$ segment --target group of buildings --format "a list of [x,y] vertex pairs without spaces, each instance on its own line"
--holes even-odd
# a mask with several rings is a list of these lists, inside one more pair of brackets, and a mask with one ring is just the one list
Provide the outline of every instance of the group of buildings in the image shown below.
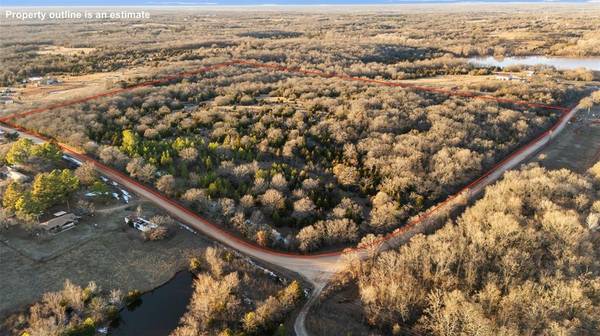
[[[57,233],[73,228],[81,217],[77,216],[72,213],[68,213],[64,211],[59,211],[61,212],[54,213],[52,218],[39,224],[41,229],[50,233]],[[16,168],[9,166],[2,166],[0,169],[0,180],[10,180],[19,183],[24,183],[29,181],[30,177]]]
[[[40,228],[49,233],[59,233],[70,229],[76,226],[81,217],[69,212],[60,211],[53,214],[51,218],[39,224]],[[25,183],[31,180],[30,176],[22,172],[18,166],[12,166],[4,165],[0,167],[0,180],[8,180],[20,183]],[[129,216],[125,220],[127,224],[142,232],[146,232],[159,226],[146,220],[140,217]],[[68,164],[72,165],[72,168],[77,167],[83,163],[67,155],[63,155],[63,160]],[[125,189],[119,189],[123,194],[123,199],[127,204],[132,197]],[[3,138],[7,133],[0,129],[0,138]],[[106,183],[110,182],[107,178],[101,177]],[[113,193],[116,199],[120,199],[116,193]],[[113,182],[113,185],[117,186],[117,184]]]
[[34,85],[34,86],[47,85],[54,85],[59,83],[59,82],[56,78],[50,77],[41,77],[37,76],[39,77],[30,77],[22,81],[23,84],[30,83]]
[[[0,105],[6,105],[13,104],[18,95],[18,93],[16,89],[10,87],[0,88]],[[21,81],[24,84],[30,83],[34,86],[51,85],[55,85],[60,83],[58,79],[51,77],[30,77]]]
[[[52,218],[44,222],[40,223],[40,227],[47,232],[52,233],[59,233],[75,227],[81,217],[69,212],[61,211],[60,212],[54,213]],[[158,227],[158,225],[138,216],[130,216],[125,217],[125,223],[130,226],[142,232],[147,232]]]
[[10,88],[5,88],[1,90],[0,91],[0,104],[2,104],[6,105],[14,103],[16,92],[14,89]]

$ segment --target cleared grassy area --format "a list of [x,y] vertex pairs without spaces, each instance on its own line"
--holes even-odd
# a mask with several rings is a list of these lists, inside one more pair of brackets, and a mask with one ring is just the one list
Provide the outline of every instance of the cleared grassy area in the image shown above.
[[562,134],[546,147],[539,155],[531,160],[536,161],[548,169],[557,169],[566,168],[579,173],[584,173],[593,165],[600,160],[600,124],[592,122],[600,118],[600,107],[595,107],[589,111],[585,110],[581,110],[573,121],[565,129]]
[[[16,232],[7,231],[0,233],[0,270],[0,281],[3,285],[0,288],[0,317],[20,309],[40,298],[42,293],[61,289],[66,279],[83,286],[90,281],[95,281],[105,289],[119,288],[125,291],[136,289],[143,291],[149,290],[169,280],[175,272],[185,267],[188,253],[209,246],[209,241],[180,227],[176,228],[173,236],[165,240],[153,242],[144,242],[138,232],[125,226],[123,218],[130,210],[122,209],[108,214],[97,214],[93,220],[99,227],[94,229],[89,221],[81,223],[78,228],[58,234],[48,241],[26,240],[20,238]],[[143,204],[145,214],[157,213],[151,204]]]

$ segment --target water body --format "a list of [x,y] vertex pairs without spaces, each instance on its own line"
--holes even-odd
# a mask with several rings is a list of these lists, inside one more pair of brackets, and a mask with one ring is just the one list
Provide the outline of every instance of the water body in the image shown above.
[[110,328],[110,335],[123,336],[139,335],[150,336],[166,336],[177,327],[180,319],[186,310],[186,308],[193,291],[193,275],[187,271],[183,271],[178,273],[168,282],[162,286],[142,295],[140,302],[131,308],[126,308],[120,312],[119,319],[114,326]]
[[531,66],[540,65],[554,66],[558,69],[565,70],[584,68],[595,71],[600,71],[600,57],[587,57],[583,58],[569,57],[552,57],[538,56],[516,57],[505,57],[501,59],[497,59],[491,56],[486,57],[475,57],[469,58],[469,63],[482,66],[493,66],[504,67],[514,65],[527,65]]

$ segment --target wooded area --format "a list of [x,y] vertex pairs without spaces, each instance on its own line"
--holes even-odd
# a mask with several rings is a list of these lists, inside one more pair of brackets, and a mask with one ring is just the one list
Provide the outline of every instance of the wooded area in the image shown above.
[[75,191],[79,189],[80,183],[78,176],[70,169],[61,169],[61,152],[58,146],[52,143],[35,144],[29,139],[22,138],[11,143],[0,145],[0,164],[6,164],[18,167],[23,171],[29,173],[34,177],[31,184],[23,183],[12,180],[0,181],[0,195],[2,199],[2,208],[0,212],[0,217],[6,227],[11,220],[12,214],[16,214],[20,220],[30,223],[34,223],[43,212],[54,205],[64,203]]
[[[339,244],[356,243],[364,234],[388,232],[400,226],[405,220],[441,200],[479,175],[518,146],[550,126],[558,116],[557,112],[515,106],[482,100],[458,98],[398,88],[381,87],[335,79],[310,78],[241,67],[233,67],[173,82],[169,85],[139,89],[111,98],[105,98],[24,118],[19,121],[28,127],[80,148],[166,194],[177,198],[193,209],[224,224],[261,245],[293,250],[310,251]],[[483,88],[488,94],[515,99],[528,99],[548,104],[564,104],[580,94],[579,88],[540,79],[528,86],[510,83],[489,85]]]
[[[167,83],[44,113],[19,120],[22,124],[82,149],[203,214],[263,246],[306,252],[358,243],[364,235],[389,232],[468,183],[521,144],[550,126],[558,118],[558,112],[390,87],[381,87],[331,78],[313,78],[294,74],[235,66]],[[468,75],[469,80],[459,81],[448,90],[471,90],[502,98],[566,106],[582,95],[583,87],[561,79],[590,80],[591,71],[562,71],[537,66],[525,80],[502,81],[492,78],[492,68],[477,68],[459,57],[475,55],[517,55],[526,53],[598,55],[594,34],[600,24],[596,19],[581,19],[587,14],[577,10],[568,15],[550,10],[544,18],[528,10],[510,12],[472,12],[459,8],[449,12],[417,15],[334,15],[282,13],[277,20],[260,13],[219,12],[207,17],[191,13],[155,13],[154,24],[132,23],[137,45],[123,46],[129,28],[118,23],[99,35],[103,23],[91,21],[70,36],[95,36],[95,40],[77,43],[62,40],[57,33],[64,25],[15,25],[14,34],[36,36],[27,42],[7,37],[3,42],[7,48],[5,85],[32,75],[97,73],[143,65],[157,69],[151,79],[183,69],[235,58],[297,66],[390,81],[441,76]],[[58,54],[47,49],[55,45],[83,49],[79,52]],[[145,79],[131,78],[126,82],[107,82],[107,88],[131,85]],[[569,26],[570,34],[557,33],[556,27]],[[307,26],[305,14],[317,24]],[[525,69],[513,67],[515,73]]]
[[599,236],[600,200],[597,193],[600,182],[598,171],[599,163],[590,171],[591,177],[580,176],[567,170],[548,171],[535,166],[506,173],[501,181],[487,188],[484,197],[469,208],[456,220],[430,236],[417,235],[406,245],[394,251],[389,251],[363,263],[351,261],[348,274],[356,279],[366,319],[370,325],[389,334],[455,335],[459,334],[508,335],[537,335],[560,334],[595,335],[600,331],[600,303],[597,298],[600,292]]
[[[553,125],[563,111],[507,102],[515,100],[570,108],[592,89],[586,86],[600,74],[584,69],[561,70],[545,66],[479,67],[467,61],[473,56],[600,56],[600,10],[592,5],[571,6],[437,5],[432,7],[390,6],[384,10],[361,8],[324,14],[322,8],[275,12],[244,10],[152,10],[152,20],[105,21],[1,22],[0,57],[1,115],[50,106],[235,59],[340,75],[316,76],[236,65],[171,80],[15,119],[16,123],[78,149],[171,198],[227,230],[263,247],[302,253],[337,250],[374,240],[401,227],[471,182],[503,158]],[[535,165],[507,173],[476,202],[434,234],[415,236],[408,244],[361,261],[351,255],[340,282],[349,293],[335,304],[351,306],[349,315],[332,310],[334,324],[364,328],[366,334],[405,335],[595,335],[600,333],[599,229],[600,225],[600,162],[585,177],[566,170],[548,171]],[[174,219],[154,212],[149,221],[159,226],[144,233],[108,231],[107,240],[82,240],[89,250],[59,249],[60,255],[30,266],[29,280],[43,264],[54,275],[72,274],[71,265],[62,258],[73,250],[97,259],[74,264],[78,275],[118,272],[130,283],[147,283],[147,278],[174,272],[174,260],[190,257],[189,269],[194,273],[193,292],[186,310],[172,336],[286,335],[291,332],[287,319],[305,296],[299,282],[285,280],[232,251],[216,248],[179,253]],[[7,230],[14,223],[29,229],[26,241],[39,239],[31,225],[81,198],[73,212],[93,211],[94,203],[82,200],[89,193],[101,203],[107,198],[130,195],[117,184],[99,175],[91,163],[72,166],[54,143],[36,144],[14,133],[0,139],[0,164],[23,174],[2,177],[0,220]],[[46,293],[28,309],[9,317],[0,328],[16,335],[91,335],[118,315],[118,309],[139,299],[141,292],[102,291],[93,282],[85,287],[66,281],[62,290]],[[108,218],[122,223],[134,211],[119,203],[88,226],[91,231]],[[340,79],[344,75],[393,82],[414,88],[384,86]],[[137,238],[166,244],[135,251],[128,247]],[[591,119],[598,94],[580,103]],[[506,100],[467,98],[458,91],[469,91]],[[22,279],[20,267],[7,266],[13,279]],[[419,85],[437,88],[446,93],[415,89]],[[22,253],[6,244],[16,262]],[[337,329],[329,328],[322,334],[335,336]]]
[[[475,8],[471,6],[457,6],[446,10],[403,7],[399,9],[389,8],[389,12],[349,13],[327,15],[308,9],[303,12],[290,11],[281,13],[273,20],[268,13],[235,11],[195,12],[152,11],[152,22],[138,21],[114,21],[108,27],[104,21],[67,22],[63,24],[45,23],[21,23],[5,22],[11,29],[5,29],[0,46],[3,50],[0,61],[4,65],[0,72],[0,86],[14,85],[29,77],[60,73],[67,74],[83,74],[110,71],[141,65],[175,64],[179,62],[224,57],[253,59],[265,62],[274,61],[293,66],[304,65],[335,71],[349,71],[351,75],[380,76],[395,79],[425,77],[447,74],[465,74],[474,69],[460,57],[488,55],[502,56],[531,55],[600,56],[600,23],[596,7],[491,8]],[[91,49],[70,53],[48,52],[48,48],[54,46]],[[80,27],[72,31],[67,28],[72,26]]]
[[282,323],[286,316],[293,310],[303,297],[302,289],[299,283],[294,280],[283,286],[277,279],[269,278],[264,272],[249,265],[247,260],[233,255],[229,252],[214,248],[207,248],[202,255],[193,256],[190,260],[190,268],[196,275],[193,285],[194,289],[187,311],[181,319],[179,327],[169,335],[176,336],[216,335],[222,336],[245,335],[286,335],[286,329]]
[[26,312],[10,315],[0,326],[0,331],[9,333],[13,335],[66,335],[70,336],[83,335],[94,335],[97,328],[117,317],[123,304],[129,304],[139,297],[140,292],[122,293],[119,289],[107,290],[102,289],[93,281],[82,287],[73,283],[67,279],[62,290],[45,293],[39,301],[34,303]]

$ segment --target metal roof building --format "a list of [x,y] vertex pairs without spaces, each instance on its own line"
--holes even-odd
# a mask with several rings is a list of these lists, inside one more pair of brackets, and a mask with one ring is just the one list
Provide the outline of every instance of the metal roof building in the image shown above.
[[71,213],[68,213],[49,220],[45,222],[40,224],[40,227],[47,231],[51,231],[56,232],[65,230],[70,228],[74,226],[78,221],[79,217]]

